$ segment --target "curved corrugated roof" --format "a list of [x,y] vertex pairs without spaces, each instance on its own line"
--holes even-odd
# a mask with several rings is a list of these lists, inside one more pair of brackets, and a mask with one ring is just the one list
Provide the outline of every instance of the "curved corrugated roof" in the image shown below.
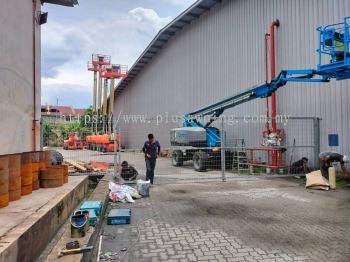
[[121,80],[118,84],[116,88],[116,92],[117,94],[123,91],[133,80],[138,74],[148,63],[157,53],[177,32],[181,30],[186,26],[190,24],[194,20],[199,18],[203,14],[209,11],[212,7],[221,2],[221,0],[199,0],[187,9],[162,29],[159,32],[147,47],[130,69],[127,77]]

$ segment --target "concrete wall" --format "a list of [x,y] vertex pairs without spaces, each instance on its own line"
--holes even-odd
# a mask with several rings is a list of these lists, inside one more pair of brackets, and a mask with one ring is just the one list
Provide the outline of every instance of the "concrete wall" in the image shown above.
[[[5,154],[29,151],[33,151],[33,134],[32,130],[34,101],[33,90],[33,26],[32,22],[33,12],[33,4],[31,0],[12,0],[10,1],[2,1],[0,11],[0,73],[0,155]],[[35,28],[36,40],[36,120],[40,118],[40,99],[41,95],[40,76],[40,26],[37,24]],[[40,139],[39,135],[40,127],[39,120],[36,124],[36,149],[39,150]],[[36,11],[40,11],[40,1],[36,0]]]
[[[46,201],[38,209],[38,198],[33,194],[18,202],[17,206],[11,207],[11,205],[8,207],[6,219],[10,220],[12,217],[16,216],[13,222],[8,222],[11,226],[9,230],[2,237],[3,243],[0,248],[0,262],[6,262],[19,261],[23,262],[38,261],[36,260],[58,231],[71,215],[72,213],[86,196],[88,189],[88,177],[69,177],[69,183],[60,188],[40,189],[36,194],[46,194],[46,196],[42,196],[40,201]],[[19,219],[17,217],[21,214]]]
[[[277,17],[282,25],[277,29],[276,42],[276,71],[295,68],[315,68],[317,63],[318,36],[316,30],[318,26],[343,21],[344,16],[349,15],[350,2],[345,0],[334,1],[330,0],[225,0],[219,4],[176,34],[145,67],[124,91],[115,98],[115,115],[124,114],[146,114],[150,119],[156,115],[168,113],[181,115],[239,92],[265,80],[264,57],[264,36],[271,22]],[[328,133],[338,133],[341,146],[333,149],[350,154],[349,130],[350,126],[350,107],[348,102],[350,93],[349,80],[325,84],[289,84],[277,91],[277,114],[287,114],[293,116],[319,117],[323,119],[321,123],[321,150],[328,149]],[[121,118],[122,138],[129,148],[140,148],[148,132],[153,132],[165,147],[169,146],[169,129],[173,124],[154,125],[146,123],[142,125],[125,124]],[[287,130],[287,144],[291,145],[295,137],[297,144],[309,145],[313,143],[312,122],[295,120]],[[242,123],[227,129],[230,137],[245,138],[248,144],[257,145],[261,143],[263,124],[255,125],[246,125]],[[265,113],[265,99],[260,99],[227,111],[226,114],[241,116]]]

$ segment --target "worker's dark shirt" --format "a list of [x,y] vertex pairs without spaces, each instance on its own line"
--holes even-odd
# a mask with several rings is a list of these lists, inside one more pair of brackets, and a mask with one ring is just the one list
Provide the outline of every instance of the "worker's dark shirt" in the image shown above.
[[121,170],[121,176],[124,180],[128,180],[136,174],[137,177],[138,173],[136,169],[132,166],[127,166],[129,167],[123,167]]
[[146,141],[143,146],[142,151],[146,154],[150,154],[148,155],[152,156],[150,157],[155,159],[159,153],[160,151],[160,145],[158,141],[153,141],[155,142],[151,143],[148,141]]
[[303,160],[299,160],[295,162],[292,164],[292,167],[303,167],[304,163],[304,161]]
[[340,162],[341,164],[344,163],[343,160],[343,155],[336,152],[323,152],[319,154],[319,158],[322,160],[326,158],[326,161],[330,163],[333,162]]
[[292,164],[290,171],[292,174],[305,173],[307,173],[311,171],[309,167],[308,166],[307,161],[305,164],[304,161],[301,159],[297,161]]

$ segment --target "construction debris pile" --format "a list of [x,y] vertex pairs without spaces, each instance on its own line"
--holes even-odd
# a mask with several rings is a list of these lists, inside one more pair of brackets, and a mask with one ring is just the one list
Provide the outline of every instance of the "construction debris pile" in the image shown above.
[[125,202],[134,203],[134,199],[138,199],[142,198],[142,195],[135,189],[129,186],[125,185],[121,183],[111,182],[109,182],[109,191],[110,189],[109,197],[111,201],[115,202],[117,201],[125,203]]
[[70,159],[66,159],[62,162],[67,165],[68,165],[68,169],[69,173],[77,173],[75,172],[84,173],[88,173],[97,172],[99,173],[104,172],[110,169],[111,167],[112,166],[108,163],[104,162],[93,162],[75,161]]
[[310,189],[327,190],[332,189],[336,189],[336,172],[334,167],[330,167],[332,168],[329,168],[329,180],[323,177],[321,171],[319,170],[306,174],[306,188]]
[[162,151],[159,153],[159,157],[170,158],[172,157],[172,153],[168,151]]

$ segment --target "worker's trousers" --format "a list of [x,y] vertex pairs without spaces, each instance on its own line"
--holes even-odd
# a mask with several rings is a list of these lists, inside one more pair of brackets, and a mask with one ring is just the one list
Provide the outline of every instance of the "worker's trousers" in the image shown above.
[[329,179],[328,170],[330,166],[330,163],[327,162],[323,160],[321,160],[321,164],[320,162],[322,176],[327,179]]
[[148,158],[144,161],[146,161],[146,177],[147,181],[150,180],[150,183],[153,184],[154,176],[154,171],[156,164],[156,158],[152,158],[148,159]]

